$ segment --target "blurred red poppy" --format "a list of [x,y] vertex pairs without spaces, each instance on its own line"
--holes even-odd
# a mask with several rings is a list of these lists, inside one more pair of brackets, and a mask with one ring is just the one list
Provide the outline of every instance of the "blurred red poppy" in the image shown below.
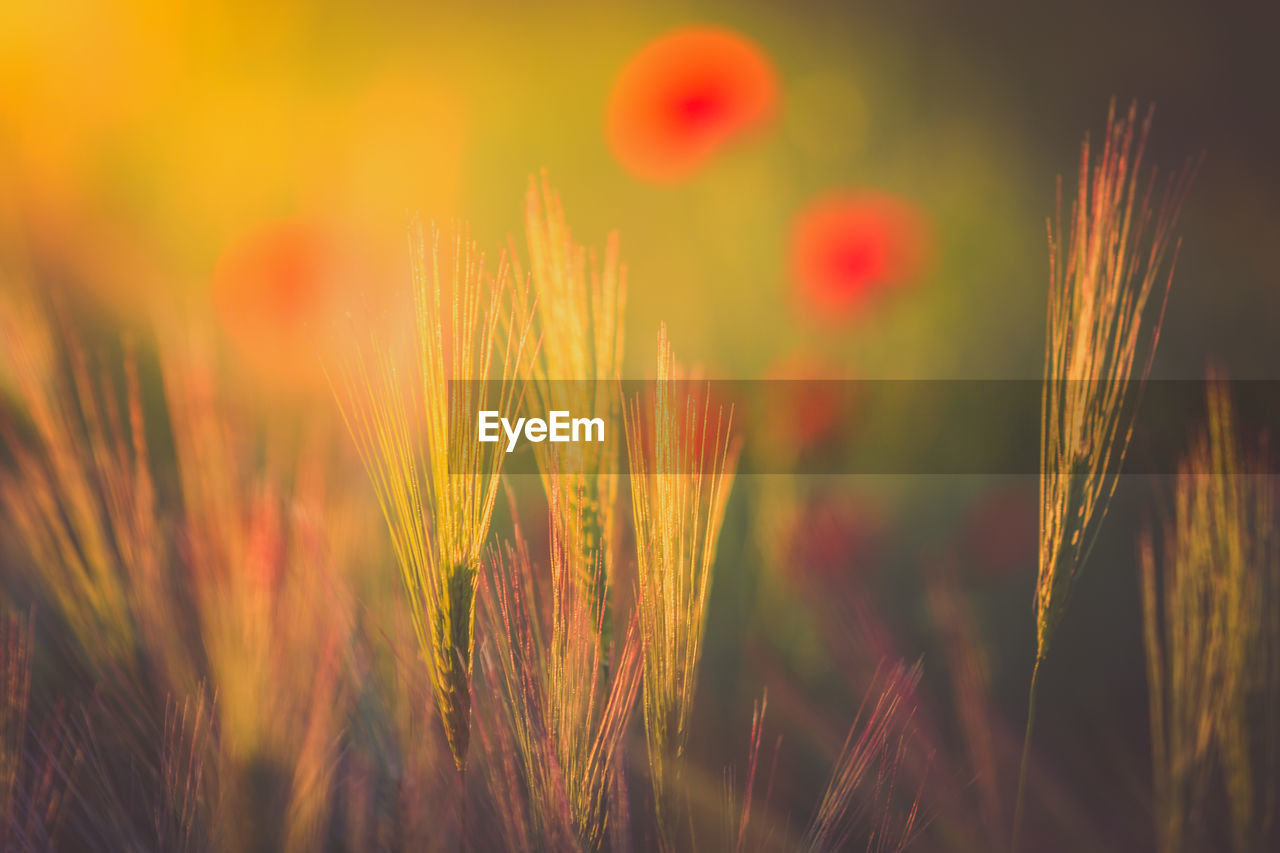
[[855,397],[857,388],[847,370],[834,363],[824,361],[812,355],[796,354],[775,363],[764,375],[769,380],[765,400],[767,408],[764,415],[768,429],[765,439],[778,446],[774,449],[790,454],[811,452],[836,443],[842,444],[850,441],[859,421],[859,402]]
[[817,495],[809,498],[801,509],[790,536],[789,551],[791,577],[803,588],[827,593],[859,577],[864,577],[878,566],[886,533],[886,521],[878,508],[864,502],[833,495]]
[[964,552],[975,576],[993,580],[1033,570],[1037,559],[1038,539],[1038,514],[1037,496],[1033,487],[1008,486],[988,492],[969,512],[962,534]]
[[212,298],[222,329],[253,373],[273,384],[286,383],[308,385],[318,380],[317,333],[332,316],[337,297],[351,267],[331,231],[317,223],[302,221],[282,221],[257,230],[229,248],[219,260],[212,278]]
[[607,137],[613,153],[625,168],[643,179],[668,182],[684,179],[729,142],[766,124],[776,114],[780,90],[772,65],[758,47],[742,36],[729,30],[711,28],[678,29],[651,42],[631,58],[621,72],[613,88],[607,110]]
[[827,196],[810,204],[795,219],[792,231],[791,259],[793,275],[808,306],[826,316],[845,317],[858,311],[886,290],[913,282],[925,269],[929,248],[929,229],[922,214],[907,201],[887,194],[865,194]]

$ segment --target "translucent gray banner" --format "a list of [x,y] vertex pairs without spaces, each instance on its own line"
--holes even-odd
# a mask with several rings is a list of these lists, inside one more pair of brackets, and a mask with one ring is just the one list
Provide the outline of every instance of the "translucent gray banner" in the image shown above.
[[[505,413],[482,402],[502,399],[501,382],[451,382],[450,437],[455,453],[499,451],[506,474],[536,475],[549,458],[561,473],[630,473],[627,422],[636,451],[646,453],[656,473],[685,473],[709,467],[719,439],[728,439],[739,456],[738,474],[855,475],[1035,475],[1041,471],[1042,400],[1045,394],[1072,394],[1095,400],[1118,388],[1106,384],[1023,380],[900,380],[650,381],[626,380],[609,382],[558,381],[518,385],[519,409]],[[1114,473],[1148,475],[1174,474],[1206,418],[1207,381],[1148,381],[1138,396],[1138,383],[1128,385],[1133,427],[1127,455],[1110,463]],[[1220,381],[1233,402],[1238,433],[1246,446],[1257,447],[1280,421],[1280,380]],[[1269,453],[1249,457],[1250,473],[1280,473]],[[655,452],[655,435],[667,435],[666,452]]]

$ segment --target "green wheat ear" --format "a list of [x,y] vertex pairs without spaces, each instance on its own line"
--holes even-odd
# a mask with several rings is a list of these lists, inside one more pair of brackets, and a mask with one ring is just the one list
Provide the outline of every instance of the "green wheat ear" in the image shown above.
[[469,725],[471,704],[470,690],[474,644],[474,602],[479,565],[475,564],[453,566],[447,574],[443,608],[435,623],[437,632],[433,648],[436,690],[441,699],[446,735],[459,770],[463,769],[470,741]]

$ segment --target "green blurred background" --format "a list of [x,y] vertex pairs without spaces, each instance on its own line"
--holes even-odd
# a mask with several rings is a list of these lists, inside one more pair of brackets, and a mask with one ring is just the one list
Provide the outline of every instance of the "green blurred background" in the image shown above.
[[[1265,374],[1273,358],[1264,321],[1274,303],[1270,238],[1277,226],[1274,14],[1264,8],[1157,3],[850,3],[846,4],[552,3],[537,4],[277,3],[182,9],[168,3],[8,3],[0,14],[0,102],[9,239],[20,228],[39,261],[115,297],[145,287],[202,292],[225,248],[268,222],[301,217],[341,223],[396,273],[406,211],[471,220],[476,238],[495,247],[520,230],[521,196],[528,176],[547,167],[583,240],[599,244],[609,229],[619,229],[632,279],[629,360],[637,371],[650,362],[656,323],[667,321],[681,353],[720,374],[753,376],[799,349],[831,354],[866,376],[1036,376],[1039,370],[1045,279],[1044,217],[1053,209],[1053,176],[1073,171],[1082,132],[1100,129],[1111,96],[1157,104],[1152,160],[1168,168],[1204,151],[1208,158],[1183,221],[1187,240],[1160,367],[1168,373],[1197,375],[1206,354],[1215,353],[1237,374]],[[754,40],[775,64],[783,91],[776,126],[736,146],[679,186],[652,185],[634,179],[613,162],[603,137],[603,110],[613,78],[630,53],[670,28],[696,23],[728,26]],[[813,329],[796,310],[786,264],[787,224],[808,199],[834,189],[886,190],[914,201],[935,225],[936,252],[931,274],[914,292],[852,325]]]

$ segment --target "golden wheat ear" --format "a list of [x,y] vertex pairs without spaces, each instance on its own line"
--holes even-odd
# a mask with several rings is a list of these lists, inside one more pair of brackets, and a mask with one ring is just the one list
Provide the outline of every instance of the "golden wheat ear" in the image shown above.
[[1040,547],[1036,599],[1038,657],[1044,656],[1077,576],[1095,540],[1128,449],[1138,397],[1149,372],[1160,332],[1178,248],[1174,228],[1194,170],[1190,165],[1167,181],[1159,205],[1151,205],[1158,175],[1142,178],[1142,158],[1152,119],[1151,110],[1139,124],[1136,102],[1124,117],[1115,115],[1114,103],[1097,163],[1092,162],[1089,140],[1083,144],[1079,181],[1069,224],[1050,225],[1050,284],[1041,453]]
[[657,380],[648,412],[637,398],[627,407],[625,419],[637,555],[637,600],[644,655],[643,709],[652,783],[662,831],[669,846],[673,829],[666,801],[668,778],[677,776],[685,746],[703,638],[715,551],[737,460],[737,446],[731,437],[732,413],[713,408],[709,395],[692,393],[692,384],[678,380],[675,361],[663,326],[659,335]]
[[520,364],[527,362],[532,344],[530,312],[517,303],[504,257],[491,272],[477,246],[458,225],[447,240],[434,226],[427,237],[416,223],[410,229],[415,353],[407,362],[369,331],[353,348],[352,357],[329,373],[342,415],[371,480],[389,530],[403,585],[408,595],[419,646],[429,667],[439,713],[459,772],[464,772],[469,745],[475,598],[480,564],[499,485],[504,453],[497,444],[476,442],[471,413],[487,409],[512,417],[521,403]]
[[1152,205],[1158,176],[1142,177],[1142,160],[1153,112],[1139,120],[1136,101],[1124,115],[1117,115],[1113,101],[1097,162],[1088,139],[1083,143],[1076,197],[1066,227],[1059,218],[1049,224],[1050,272],[1042,413],[1038,567],[1035,598],[1036,652],[1029,697],[1028,720],[1014,823],[1014,845],[1021,820],[1028,752],[1035,713],[1035,687],[1040,668],[1109,505],[1129,445],[1137,403],[1156,349],[1178,247],[1173,231],[1195,168],[1190,165],[1165,181],[1160,203]]
[[[554,523],[564,529],[571,521],[581,528],[571,539],[575,543],[574,570],[583,576],[591,598],[609,602],[614,567],[613,540],[618,486],[617,467],[622,403],[616,387],[624,351],[626,272],[619,258],[618,234],[609,234],[602,257],[574,241],[560,201],[544,172],[540,181],[531,179],[525,203],[525,227],[529,266],[527,274],[513,259],[516,282],[529,282],[524,303],[532,309],[541,333],[539,349],[527,366],[531,382],[530,396],[542,413],[558,410],[574,412],[575,416],[603,419],[603,441],[571,445],[535,444],[535,455],[548,497],[553,499]],[[607,608],[598,634],[607,651],[612,641],[612,613]]]

